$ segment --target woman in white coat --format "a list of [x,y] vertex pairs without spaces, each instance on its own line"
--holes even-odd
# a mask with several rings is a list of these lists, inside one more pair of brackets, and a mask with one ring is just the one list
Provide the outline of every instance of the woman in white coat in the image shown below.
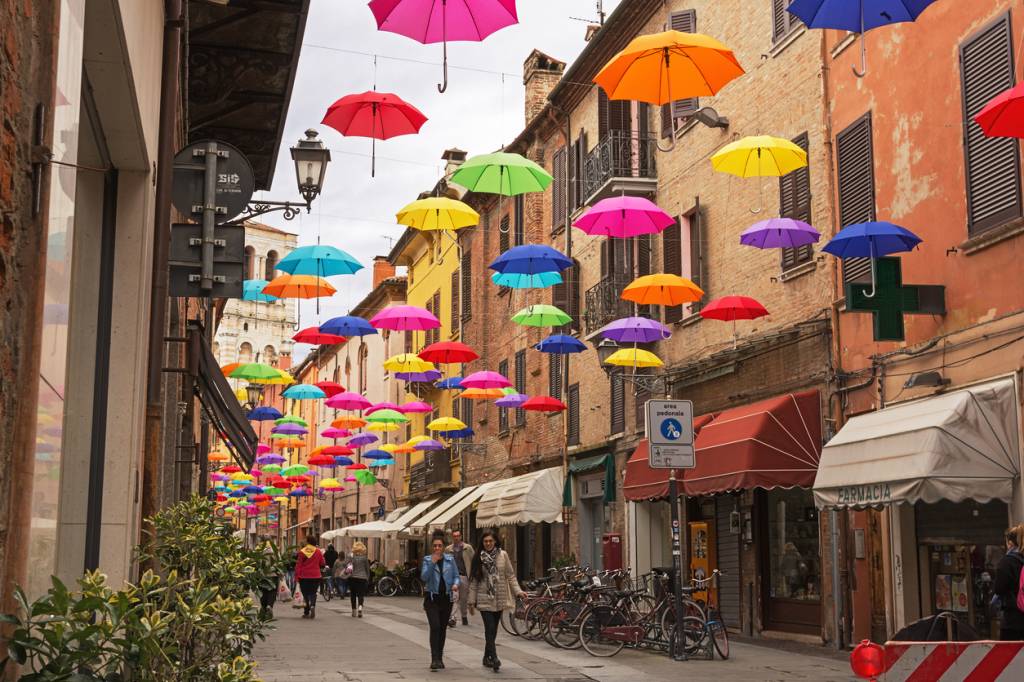
[[481,611],[485,632],[485,648],[483,665],[497,672],[501,664],[497,656],[495,641],[499,625],[504,611],[515,608],[515,598],[523,592],[516,578],[512,563],[507,553],[499,547],[496,534],[492,531],[487,531],[482,536],[480,549],[473,558],[469,577],[468,606],[471,614],[477,609]]

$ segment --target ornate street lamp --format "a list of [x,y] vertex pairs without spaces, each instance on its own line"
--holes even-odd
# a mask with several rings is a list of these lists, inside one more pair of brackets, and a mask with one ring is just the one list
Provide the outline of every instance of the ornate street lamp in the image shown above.
[[607,364],[606,362],[620,347],[618,343],[613,340],[605,338],[595,345],[600,366],[609,377],[615,372],[620,379],[633,384],[637,387],[635,393],[641,390],[651,393],[661,390],[665,390],[667,383],[665,375],[626,373],[624,368]]
[[243,213],[231,222],[237,224],[264,214],[281,211],[285,220],[293,220],[305,208],[308,214],[311,210],[312,201],[322,192],[327,167],[331,159],[330,151],[318,138],[318,131],[308,128],[305,132],[305,138],[298,141],[290,150],[295,167],[297,187],[305,203],[255,200],[250,202]]
[[264,386],[260,384],[249,383],[245,386],[245,390],[247,398],[246,406],[249,410],[253,409],[261,403],[264,390]]

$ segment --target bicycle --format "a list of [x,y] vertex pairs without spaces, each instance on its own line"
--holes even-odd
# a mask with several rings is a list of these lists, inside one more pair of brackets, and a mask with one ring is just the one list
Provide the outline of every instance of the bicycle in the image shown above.
[[[681,627],[673,629],[671,636],[675,641],[676,647],[691,656],[704,649],[713,659],[713,653],[709,647],[708,642],[724,661],[730,654],[727,629],[717,607],[707,603],[703,619],[688,615],[683,617]],[[706,591],[713,581],[717,582],[722,574],[716,568],[708,578],[692,580],[691,591]]]
[[418,596],[423,596],[423,585],[416,568],[408,568],[400,572],[389,569],[386,574],[377,581],[376,592],[383,597],[390,597],[400,594]]
[[324,568],[321,573],[321,578],[318,589],[320,595],[325,602],[329,602],[333,597],[333,588],[331,574]]

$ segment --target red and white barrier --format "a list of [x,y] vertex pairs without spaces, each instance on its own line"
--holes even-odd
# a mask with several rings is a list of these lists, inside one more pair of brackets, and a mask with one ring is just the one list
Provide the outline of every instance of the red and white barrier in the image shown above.
[[1024,680],[1024,642],[977,641],[973,642],[887,642],[883,648],[865,641],[851,653],[851,667],[858,676],[883,682],[1005,682]]

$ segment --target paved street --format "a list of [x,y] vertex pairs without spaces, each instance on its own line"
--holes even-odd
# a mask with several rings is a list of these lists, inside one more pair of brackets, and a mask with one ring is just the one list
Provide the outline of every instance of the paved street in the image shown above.
[[[363,620],[351,619],[347,600],[319,604],[316,621],[301,620],[300,611],[282,603],[276,607],[277,627],[254,652],[264,682],[319,681],[374,682],[389,680],[439,680],[441,676],[430,672],[426,623],[418,600],[413,598],[368,599]],[[483,631],[478,616],[468,628],[459,627],[449,632],[446,648],[444,679],[477,680],[498,676],[512,680],[546,680],[562,682],[633,682],[642,676],[648,680],[813,680],[817,682],[852,680],[847,663],[839,658],[798,654],[775,647],[731,642],[732,655],[729,660],[672,662],[665,655],[625,650],[612,659],[593,658],[584,651],[557,650],[543,642],[522,641],[499,631],[499,655],[504,665],[497,675],[482,668]]]

